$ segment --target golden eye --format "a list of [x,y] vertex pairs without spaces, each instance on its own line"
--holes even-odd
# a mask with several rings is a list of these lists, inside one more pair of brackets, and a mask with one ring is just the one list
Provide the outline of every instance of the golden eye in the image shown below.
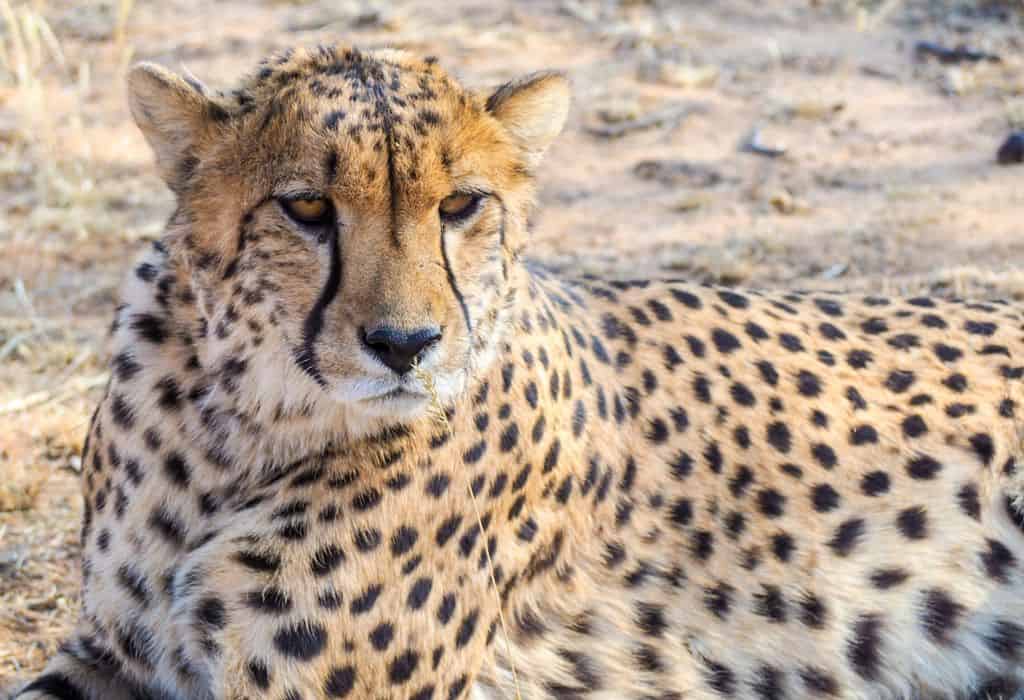
[[439,206],[440,215],[444,220],[451,221],[459,221],[467,218],[475,212],[479,204],[483,199],[482,195],[475,193],[463,193],[457,192],[443,199]]
[[284,210],[291,218],[300,223],[307,224],[325,224],[329,222],[332,209],[327,200],[323,198],[313,197],[309,198],[297,198],[280,200]]

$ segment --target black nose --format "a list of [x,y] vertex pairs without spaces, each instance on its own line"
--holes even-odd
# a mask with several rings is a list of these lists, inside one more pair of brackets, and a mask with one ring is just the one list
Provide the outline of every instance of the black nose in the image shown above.
[[418,357],[426,348],[435,343],[441,338],[441,331],[435,327],[418,329],[410,332],[390,327],[381,327],[368,332],[364,330],[363,341],[369,351],[384,364],[399,374],[405,374],[410,370]]

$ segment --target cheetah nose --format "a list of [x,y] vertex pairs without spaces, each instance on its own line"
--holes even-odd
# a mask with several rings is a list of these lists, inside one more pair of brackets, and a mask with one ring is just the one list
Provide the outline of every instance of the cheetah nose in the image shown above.
[[424,350],[439,341],[441,337],[440,328],[431,327],[408,331],[386,326],[369,331],[363,330],[363,343],[372,355],[399,375],[407,373]]

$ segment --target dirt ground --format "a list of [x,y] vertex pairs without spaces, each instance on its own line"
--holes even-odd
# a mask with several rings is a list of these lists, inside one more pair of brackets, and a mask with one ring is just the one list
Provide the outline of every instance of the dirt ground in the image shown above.
[[[158,235],[172,205],[126,112],[122,76],[130,61],[143,59],[186,68],[213,86],[228,81],[269,52],[298,43],[344,40],[366,47],[395,46],[437,56],[469,84],[485,87],[539,68],[562,68],[574,83],[575,102],[570,124],[542,170],[541,207],[535,219],[533,254],[559,268],[629,276],[670,275],[737,285],[898,291],[927,288],[935,294],[1024,297],[1024,165],[997,166],[996,148],[1015,129],[1024,129],[1024,2],[1018,0],[799,1],[564,0],[415,2],[175,0],[165,2],[0,0],[0,690],[40,668],[74,620],[77,603],[78,455],[89,413],[106,380],[104,338],[122,271],[144,241]],[[945,63],[916,49],[922,40],[989,54],[981,60]]]

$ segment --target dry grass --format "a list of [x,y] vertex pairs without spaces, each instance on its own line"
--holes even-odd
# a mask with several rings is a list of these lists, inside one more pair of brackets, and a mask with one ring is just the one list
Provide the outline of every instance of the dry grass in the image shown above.
[[[394,45],[437,56],[476,84],[493,84],[517,74],[555,65],[571,71],[577,100],[570,128],[545,165],[533,252],[563,269],[625,276],[668,274],[715,282],[1024,298],[1024,273],[1011,265],[1022,257],[1020,173],[992,166],[994,150],[1010,128],[1024,126],[1023,2],[1019,0],[791,0],[777,3],[676,3],[555,0],[528,4],[459,0],[444,5],[408,0],[386,4],[358,0],[140,3],[129,0],[0,0],[0,686],[38,669],[74,620],[80,507],[76,474],[85,425],[106,379],[104,337],[120,275],[140,241],[158,234],[171,204],[124,109],[121,75],[135,56],[189,69],[214,82],[247,68],[261,55],[285,45],[343,38],[368,46]],[[915,59],[906,48],[921,40],[968,44],[1002,54],[1001,64],[947,66]],[[739,152],[735,146],[758,125],[765,144],[788,144],[786,156],[774,159]],[[634,174],[641,160],[655,162],[652,178]],[[681,107],[687,118],[660,118]]]

